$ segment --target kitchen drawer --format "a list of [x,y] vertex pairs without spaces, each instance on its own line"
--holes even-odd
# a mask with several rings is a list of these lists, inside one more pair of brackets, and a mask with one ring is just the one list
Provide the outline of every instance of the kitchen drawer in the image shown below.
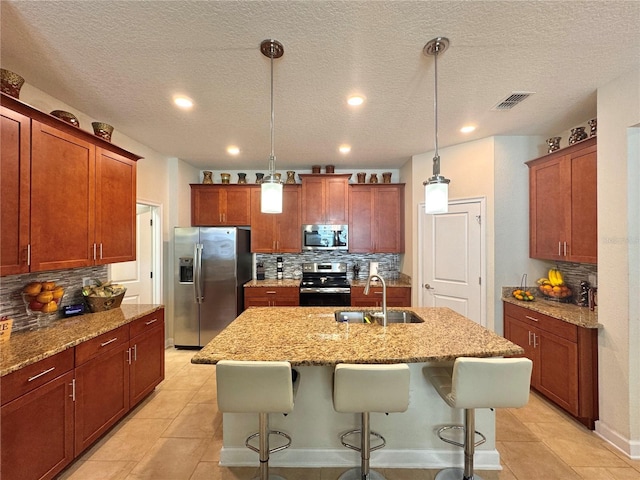
[[97,355],[109,350],[121,344],[129,341],[129,325],[127,324],[80,344],[76,347],[75,364],[78,366],[86,362]]
[[163,324],[164,320],[164,310],[162,309],[153,313],[140,318],[130,323],[130,337],[132,338],[147,331],[151,329],[159,326]]
[[74,348],[69,349],[25,367],[5,376],[0,380],[2,386],[0,394],[1,400],[1,404],[3,405],[73,369],[74,363]]
[[574,342],[578,342],[578,328],[577,326],[538,312],[522,307],[505,302],[505,314],[515,319],[545,331],[556,335],[567,340]]

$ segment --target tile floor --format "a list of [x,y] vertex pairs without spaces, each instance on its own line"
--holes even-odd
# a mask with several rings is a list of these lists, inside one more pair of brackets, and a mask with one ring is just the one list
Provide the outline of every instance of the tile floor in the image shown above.
[[[218,464],[221,441],[221,415],[217,411],[215,400],[215,368],[208,365],[194,365],[189,362],[194,352],[170,348],[166,352],[166,380],[124,419],[59,476],[58,480],[248,480],[257,475],[257,468],[222,468]],[[529,404],[522,409],[497,411],[497,445],[504,469],[499,472],[480,472],[485,480],[640,480],[640,461],[629,459],[533,393]],[[290,480],[336,480],[343,469],[324,468],[320,469],[272,469]],[[382,471],[388,480],[434,480],[435,470],[387,469]]]

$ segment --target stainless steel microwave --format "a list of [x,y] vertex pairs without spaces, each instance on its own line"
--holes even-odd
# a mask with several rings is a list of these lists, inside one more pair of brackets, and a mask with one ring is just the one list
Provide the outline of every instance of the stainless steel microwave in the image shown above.
[[302,225],[302,250],[348,250],[348,225]]

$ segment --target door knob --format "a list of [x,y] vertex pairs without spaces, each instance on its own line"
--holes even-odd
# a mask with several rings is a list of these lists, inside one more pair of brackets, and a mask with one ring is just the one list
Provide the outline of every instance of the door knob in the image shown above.
[[428,284],[424,284],[424,288],[427,289],[434,289],[434,287],[432,287]]

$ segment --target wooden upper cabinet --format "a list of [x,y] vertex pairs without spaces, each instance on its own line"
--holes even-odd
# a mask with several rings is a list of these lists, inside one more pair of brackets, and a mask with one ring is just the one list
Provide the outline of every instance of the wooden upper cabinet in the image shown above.
[[94,265],[95,189],[95,146],[89,142],[33,120],[32,124],[31,183],[31,271],[75,268]]
[[29,272],[28,260],[30,193],[30,118],[4,107],[0,107],[0,233],[0,275],[11,275]]
[[96,200],[95,204],[96,218],[96,237],[95,242],[97,246],[96,263],[103,264],[135,260],[136,256],[136,166],[135,162],[120,155],[97,147],[96,154]]
[[591,138],[529,162],[530,200],[530,257],[549,260],[559,260],[584,263],[597,263],[597,151],[596,138]]
[[404,184],[355,184],[350,186],[349,251],[355,253],[404,253]]
[[349,216],[349,183],[350,174],[301,174],[302,184],[302,224],[347,224]]
[[69,123],[39,111],[15,98],[1,94],[2,163],[1,188],[2,235],[0,246],[0,275],[82,267],[108,263],[135,260],[136,250],[136,164],[137,156]]
[[255,253],[299,253],[301,249],[300,204],[300,186],[286,185],[283,188],[283,212],[279,214],[266,214],[261,212],[261,195],[260,188],[254,186],[251,191],[251,251]]
[[226,185],[196,184],[191,184],[191,220],[192,226],[250,226],[251,212],[251,186],[243,184]]

